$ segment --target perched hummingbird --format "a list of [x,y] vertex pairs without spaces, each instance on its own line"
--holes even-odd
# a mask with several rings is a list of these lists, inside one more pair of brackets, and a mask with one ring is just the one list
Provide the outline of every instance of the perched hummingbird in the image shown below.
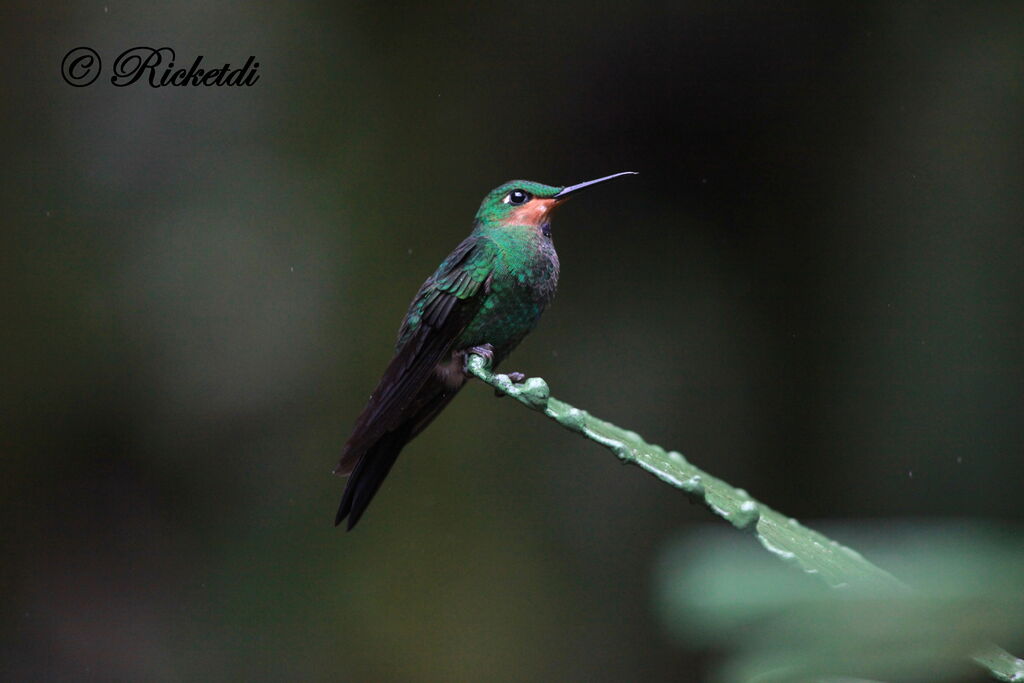
[[[473,230],[418,289],[400,328],[394,356],[358,419],[334,473],[349,476],[334,525],[347,518],[350,531],[360,519],[406,443],[428,426],[466,382],[465,357],[473,352],[490,358],[495,368],[534,327],[555,293],[560,266],[552,241],[550,215],[554,208],[581,190],[634,172],[623,172],[561,188],[523,180],[510,181],[487,193],[476,214]],[[518,373],[510,374],[518,382],[524,378]]]

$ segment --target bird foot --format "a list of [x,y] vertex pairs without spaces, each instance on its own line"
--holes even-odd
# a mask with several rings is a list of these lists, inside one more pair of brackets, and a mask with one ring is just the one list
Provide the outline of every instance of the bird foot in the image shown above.
[[[527,378],[525,374],[520,372],[510,372],[506,375],[513,384],[522,384]],[[504,392],[496,388],[494,391],[496,397],[500,398],[506,395]]]
[[483,357],[486,361],[488,369],[492,366],[494,357],[494,346],[486,342],[485,344],[469,348],[464,353],[464,374],[468,377],[472,376],[465,364],[471,355],[477,355]]
[[[488,343],[466,349],[464,355],[467,362],[470,356],[475,355],[482,357],[486,360],[488,368],[492,366],[494,358],[494,346]],[[506,375],[513,384],[522,384],[527,378],[525,374],[521,372],[509,372]],[[500,398],[507,395],[499,389],[495,389],[495,395]],[[468,369],[464,368],[465,375],[470,376]]]

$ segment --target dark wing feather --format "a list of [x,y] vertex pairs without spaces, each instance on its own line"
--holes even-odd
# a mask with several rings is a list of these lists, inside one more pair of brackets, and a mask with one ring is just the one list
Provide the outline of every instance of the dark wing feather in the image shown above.
[[399,334],[397,352],[356,423],[335,472],[350,475],[336,523],[349,514],[349,529],[362,513],[407,441],[420,432],[454,395],[433,373],[437,365],[449,359],[455,343],[481,306],[487,277],[493,264],[494,250],[489,242],[478,237],[465,240],[424,284],[413,301]]
[[[337,471],[344,473],[349,446],[359,441],[374,438],[384,431],[395,428],[406,416],[402,408],[410,402],[438,364],[448,359],[453,345],[482,304],[483,284],[493,262],[494,253],[489,241],[469,238],[457,247],[433,276],[424,283],[411,305],[401,330],[395,355],[359,418]],[[451,291],[463,268],[471,267],[478,277],[471,286],[462,285],[456,293]]]

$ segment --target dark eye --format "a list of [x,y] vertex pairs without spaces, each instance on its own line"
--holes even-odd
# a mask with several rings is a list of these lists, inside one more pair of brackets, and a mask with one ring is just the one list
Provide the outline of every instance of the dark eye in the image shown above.
[[508,194],[506,198],[506,202],[515,205],[521,205],[531,199],[531,195],[526,191],[519,189],[515,189]]

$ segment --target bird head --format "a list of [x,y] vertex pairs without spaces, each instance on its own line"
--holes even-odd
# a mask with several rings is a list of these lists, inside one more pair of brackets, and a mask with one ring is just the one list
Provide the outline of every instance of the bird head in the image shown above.
[[507,182],[494,189],[486,195],[476,215],[477,224],[492,227],[524,227],[542,230],[546,236],[550,234],[550,214],[555,208],[580,191],[619,177],[635,174],[637,172],[621,172],[615,174],[569,186],[553,186],[527,180],[515,180]]

